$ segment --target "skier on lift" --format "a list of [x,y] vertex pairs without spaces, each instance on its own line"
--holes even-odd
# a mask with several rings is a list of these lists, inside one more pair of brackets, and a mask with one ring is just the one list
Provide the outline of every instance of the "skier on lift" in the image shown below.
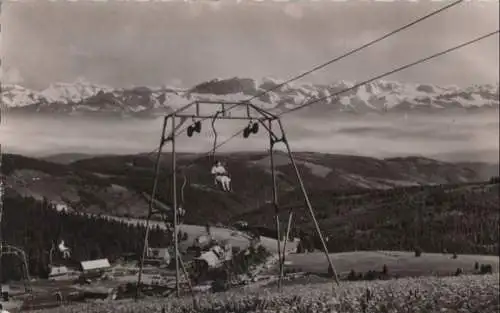
[[223,190],[227,192],[231,192],[230,184],[231,180],[229,176],[228,177],[228,173],[220,161],[216,161],[213,166],[211,172],[212,175],[214,175],[215,184],[216,186],[219,182],[221,185]]
[[69,248],[65,246],[65,243],[62,239],[58,247],[60,252],[63,254],[63,259],[66,259],[70,258],[70,250]]

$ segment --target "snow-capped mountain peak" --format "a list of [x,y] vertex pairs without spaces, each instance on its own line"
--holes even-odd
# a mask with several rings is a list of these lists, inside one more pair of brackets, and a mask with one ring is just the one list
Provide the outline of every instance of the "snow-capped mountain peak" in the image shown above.
[[78,102],[90,97],[94,96],[100,92],[112,92],[113,88],[107,86],[101,85],[93,84],[89,82],[85,79],[80,77],[75,82],[71,83],[65,83],[61,82],[52,84],[47,88],[39,93],[41,96],[46,99],[47,102],[54,102],[65,103]]
[[41,91],[34,91],[19,85],[4,85],[2,91],[2,105],[14,112],[49,112],[53,114],[74,114],[87,113],[100,114],[153,116],[157,114],[163,114],[197,99],[224,100],[238,101],[256,97],[254,104],[278,113],[285,110],[291,109],[313,100],[324,99],[302,112],[315,115],[336,114],[343,112],[357,113],[376,112],[382,113],[390,111],[409,113],[413,111],[440,112],[444,110],[486,110],[499,107],[499,83],[470,86],[466,88],[460,88],[456,86],[440,86],[428,84],[403,83],[394,81],[380,80],[355,88],[356,82],[340,81],[329,84],[295,83],[277,87],[285,81],[268,77],[260,79],[234,77],[227,79],[216,79],[203,82],[187,90],[163,86],[159,87],[134,87],[118,89],[93,83],[81,78],[72,83],[55,83]]

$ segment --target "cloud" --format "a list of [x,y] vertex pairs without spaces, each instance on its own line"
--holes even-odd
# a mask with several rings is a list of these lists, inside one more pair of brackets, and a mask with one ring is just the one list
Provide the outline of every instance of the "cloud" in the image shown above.
[[24,80],[19,71],[15,68],[6,68],[5,70],[1,71],[2,77],[1,75],[1,80],[2,84],[20,84],[24,82]]
[[77,57],[90,57],[93,55],[90,52],[74,44],[70,44],[69,49],[70,54]]
[[216,11],[216,12],[221,10],[223,5],[222,4],[220,1],[215,1],[213,0],[208,3],[208,6],[209,4],[211,10]]
[[303,11],[300,5],[293,3],[289,3],[284,6],[284,11],[286,15],[295,19],[301,19],[303,16]]
[[[454,118],[456,123],[449,123],[450,118],[434,116],[422,116],[407,120],[386,117],[355,119],[331,119],[327,121],[300,119],[296,118],[283,120],[284,126],[293,151],[312,151],[384,157],[415,155],[452,157],[457,158],[456,152],[463,156],[468,155],[473,156],[470,161],[481,159],[497,162],[496,154],[490,152],[499,150],[498,117],[488,114],[478,115],[474,114]],[[161,129],[161,119],[153,121],[133,120],[125,122],[91,119],[67,118],[17,118],[11,117],[0,124],[0,141],[7,151],[31,154],[35,153],[42,154],[64,152],[115,153],[134,153],[151,151],[156,148]],[[204,122],[201,133],[190,138],[184,133],[177,140],[177,150],[201,153],[211,151],[215,139],[209,122]],[[258,134],[245,139],[241,136],[236,137],[220,148],[218,152],[231,151],[263,150],[268,148],[269,138],[262,128]],[[218,135],[217,144],[228,139],[236,132],[247,125],[238,121],[219,121],[216,125]]]
[[182,87],[183,85],[183,84],[182,80],[177,78],[172,78],[174,79],[169,80],[167,84],[166,84],[167,86],[176,87]]
[[203,12],[203,7],[190,1],[185,4],[189,7],[187,16],[188,15],[191,18],[197,18],[201,16]]
[[366,126],[348,127],[339,129],[338,134],[354,135],[375,138],[395,139],[398,140],[407,139],[409,140],[421,138],[427,138],[431,137],[445,141],[463,141],[468,139],[468,132],[464,132],[458,129],[453,128],[453,131],[448,127],[443,126],[439,127],[431,127],[423,125],[417,128],[402,128],[403,125],[385,126]]
[[[206,3],[206,1],[172,2],[151,1],[146,3],[108,1],[104,3],[81,1],[71,3],[39,1],[9,1],[3,7],[2,17],[3,64],[20,70],[27,88],[45,88],[54,81],[73,81],[77,75],[84,75],[90,80],[117,87],[136,85],[157,86],[176,77],[189,86],[217,77],[262,77],[271,76],[286,79],[344,53],[443,6],[442,2],[431,1],[380,3],[373,1],[320,2],[306,1],[295,3],[264,1],[257,3],[251,1]],[[302,82],[327,83],[338,80],[361,80],[465,41],[498,28],[498,3],[486,3],[468,2],[446,11],[348,58],[303,78]],[[465,85],[496,82],[498,78],[498,39],[491,38],[472,48],[449,54],[436,61],[396,74],[391,79],[409,82]]]

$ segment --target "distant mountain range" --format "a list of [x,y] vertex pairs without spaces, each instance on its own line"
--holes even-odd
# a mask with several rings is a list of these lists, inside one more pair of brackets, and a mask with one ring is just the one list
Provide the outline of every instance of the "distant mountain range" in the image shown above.
[[[170,87],[155,88],[149,87],[115,88],[95,84],[82,80],[71,83],[55,83],[41,91],[32,90],[19,85],[3,85],[1,95],[3,109],[11,113],[39,113],[73,115],[84,115],[88,114],[119,117],[153,117],[170,111],[196,100],[218,100],[235,101],[244,100],[277,86],[281,81],[268,78],[260,80],[238,77],[227,79],[216,79],[199,84],[187,90]],[[360,87],[318,103],[301,112],[314,116],[323,116],[329,113],[348,113],[352,114],[398,112],[408,113],[417,112],[447,112],[452,110],[465,112],[491,110],[499,110],[499,85],[476,85],[465,88],[439,86],[427,84],[413,84],[385,81],[380,80]],[[254,100],[254,104],[277,113],[291,109],[312,100],[331,96],[340,91],[355,85],[355,82],[340,81],[330,84],[289,84],[272,91]]]
[[[149,155],[96,156],[77,154],[61,154],[38,159],[9,154],[4,154],[2,168],[6,189],[25,196],[31,196],[39,199],[46,198],[52,201],[69,203],[83,211],[116,215],[144,216],[148,203],[139,196],[140,192],[150,192],[154,174],[154,159]],[[307,190],[326,193],[374,190],[386,190],[395,188],[441,184],[459,184],[485,181],[498,174],[498,164],[472,163],[450,163],[419,157],[380,159],[366,157],[303,152],[294,154]],[[199,218],[227,219],[264,205],[271,195],[269,161],[268,153],[258,152],[243,152],[219,155],[226,161],[233,180],[234,193],[226,194],[213,187],[213,179],[209,172],[211,159],[192,159],[199,155],[182,153],[178,155],[178,165],[186,176],[188,184],[185,189],[185,206],[190,208],[189,220],[194,223],[202,223]],[[287,155],[281,152],[275,153],[276,178],[283,204],[300,201],[294,195],[300,195],[294,172]],[[160,183],[158,196],[168,202],[170,198],[168,180],[171,161],[170,154],[163,154]],[[329,196],[312,197],[313,203],[329,201]],[[179,175],[179,186],[183,185],[183,175]]]

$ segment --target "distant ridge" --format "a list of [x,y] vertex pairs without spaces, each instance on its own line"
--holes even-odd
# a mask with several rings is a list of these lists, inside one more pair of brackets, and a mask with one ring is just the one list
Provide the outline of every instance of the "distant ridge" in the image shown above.
[[81,153],[58,153],[60,154],[56,154],[40,157],[40,159],[50,162],[62,164],[69,164],[78,161],[92,158],[98,156],[105,156],[103,155],[97,155]]

